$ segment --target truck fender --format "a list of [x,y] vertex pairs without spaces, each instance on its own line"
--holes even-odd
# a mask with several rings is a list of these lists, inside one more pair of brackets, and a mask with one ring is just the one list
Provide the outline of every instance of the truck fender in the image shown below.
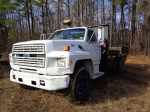
[[93,79],[94,75],[94,73],[93,64],[91,59],[83,59],[85,60],[80,60],[76,61],[74,68],[74,72],[80,68],[83,67],[85,67],[88,71],[90,75],[90,78]]

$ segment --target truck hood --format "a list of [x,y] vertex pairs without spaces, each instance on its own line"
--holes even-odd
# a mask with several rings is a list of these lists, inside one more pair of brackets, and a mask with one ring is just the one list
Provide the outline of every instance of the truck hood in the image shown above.
[[52,51],[63,51],[63,46],[70,46],[70,51],[77,51],[86,50],[86,42],[85,42],[82,40],[31,40],[33,41],[20,42],[13,45],[27,45],[25,44],[31,45],[44,44],[45,46],[45,51],[48,53]]

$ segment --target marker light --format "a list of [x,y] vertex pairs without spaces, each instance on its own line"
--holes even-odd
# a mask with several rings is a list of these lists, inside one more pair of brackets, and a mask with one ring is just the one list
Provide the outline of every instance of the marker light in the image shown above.
[[70,60],[70,64],[74,63],[73,62],[73,60]]
[[63,46],[63,50],[65,51],[69,51],[70,50],[70,46]]

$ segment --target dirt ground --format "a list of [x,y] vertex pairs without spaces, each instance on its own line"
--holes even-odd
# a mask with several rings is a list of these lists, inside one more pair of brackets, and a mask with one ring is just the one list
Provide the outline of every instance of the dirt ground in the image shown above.
[[126,66],[123,74],[122,75],[118,75],[114,73],[112,73],[106,74],[99,78],[95,80],[91,81],[91,85],[90,96],[87,102],[81,103],[83,104],[74,103],[70,102],[69,91],[70,90],[66,89],[58,91],[54,91],[52,92],[44,90],[32,88],[21,88],[18,84],[14,83],[9,80],[9,76],[10,66],[7,64],[0,65],[0,112],[63,112],[118,112],[150,112],[150,58],[145,56],[128,56],[127,60],[126,61]]

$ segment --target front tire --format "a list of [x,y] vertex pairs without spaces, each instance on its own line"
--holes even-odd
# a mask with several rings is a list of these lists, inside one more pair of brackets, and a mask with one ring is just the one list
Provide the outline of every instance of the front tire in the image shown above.
[[74,74],[71,84],[71,97],[73,101],[86,101],[88,99],[90,86],[90,76],[88,70],[84,67],[82,67],[78,69]]

